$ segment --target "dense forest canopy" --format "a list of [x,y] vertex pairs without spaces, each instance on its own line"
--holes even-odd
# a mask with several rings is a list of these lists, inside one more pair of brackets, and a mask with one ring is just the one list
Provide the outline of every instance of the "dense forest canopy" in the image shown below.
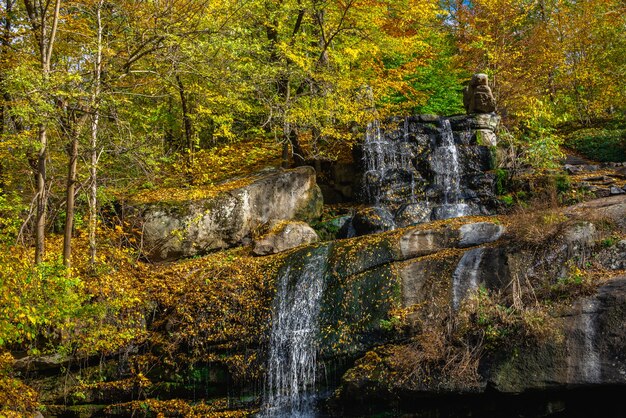
[[[0,244],[0,346],[39,350],[43,339],[51,344],[63,341],[67,350],[112,350],[139,336],[135,308],[143,303],[133,281],[143,267],[134,266],[133,244],[113,217],[116,200],[143,191],[210,186],[230,177],[269,165],[297,165],[314,160],[351,159],[351,149],[371,120],[417,113],[462,114],[462,89],[474,72],[487,72],[509,139],[525,161],[546,168],[559,156],[563,133],[573,129],[609,127],[623,133],[626,98],[626,7],[622,0],[336,0],[0,0]],[[126,318],[123,326],[107,320],[119,314]],[[216,266],[225,261],[216,255]]]
[[[162,160],[186,158],[186,169],[193,169],[194,152],[248,138],[270,138],[288,146],[296,162],[313,156],[335,159],[359,136],[357,128],[373,117],[419,112],[448,114],[461,111],[459,90],[472,72],[488,72],[501,113],[510,125],[545,130],[564,122],[587,124],[620,116],[624,105],[624,8],[620,1],[436,1],[432,0],[372,1],[115,1],[2,1],[1,125],[4,190],[9,192],[19,182],[23,191],[39,190],[30,178],[44,167],[32,167],[34,160],[49,156],[45,183],[55,186],[64,177],[67,142],[78,141],[78,178],[100,174],[104,184],[124,184],[128,177],[151,178]],[[127,167],[139,170],[130,177]]]

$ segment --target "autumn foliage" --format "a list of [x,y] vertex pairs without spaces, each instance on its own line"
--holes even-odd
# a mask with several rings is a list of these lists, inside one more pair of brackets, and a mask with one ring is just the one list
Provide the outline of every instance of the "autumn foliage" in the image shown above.
[[[16,357],[56,355],[79,363],[122,356],[135,349],[137,360],[123,377],[149,396],[151,364],[163,365],[168,372],[198,361],[222,365],[237,379],[257,379],[263,368],[258,353],[263,344],[277,256],[260,261],[239,248],[173,264],[151,265],[142,260],[137,234],[128,233],[120,207],[122,201],[184,200],[216,194],[267,167],[352,159],[352,146],[363,137],[363,128],[370,120],[419,112],[461,113],[461,89],[475,71],[488,73],[504,124],[503,142],[519,151],[520,161],[529,166],[554,167],[567,131],[570,145],[582,150],[609,141],[613,151],[599,154],[605,161],[622,157],[626,90],[626,9],[620,0],[507,0],[445,1],[425,0],[273,0],[63,1],[1,0],[0,11],[0,416],[7,410],[30,414],[38,405],[37,390],[28,386],[11,366]],[[219,404],[177,405],[193,416],[225,410]],[[155,402],[125,404],[127,410],[167,411],[173,404]],[[79,383],[66,391],[81,393]],[[96,372],[92,380],[106,379]]]

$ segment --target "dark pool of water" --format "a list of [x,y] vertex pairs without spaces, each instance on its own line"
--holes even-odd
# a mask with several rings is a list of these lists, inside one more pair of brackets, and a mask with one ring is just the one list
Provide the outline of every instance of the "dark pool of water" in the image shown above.
[[342,406],[334,411],[321,411],[316,414],[316,418],[337,417],[361,417],[384,418],[392,417],[413,418],[464,418],[468,417],[489,418],[538,418],[542,417],[561,418],[626,418],[626,386],[606,387],[537,392],[518,395],[506,395],[491,393],[477,395],[449,396],[425,399],[415,398],[407,399],[392,406],[367,402],[356,402]]

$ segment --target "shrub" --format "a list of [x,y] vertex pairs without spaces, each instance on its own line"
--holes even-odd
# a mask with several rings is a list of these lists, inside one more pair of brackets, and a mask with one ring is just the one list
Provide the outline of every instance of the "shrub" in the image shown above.
[[82,291],[82,283],[80,279],[68,275],[65,267],[61,261],[47,262],[34,266],[25,265],[14,260],[5,260],[11,256],[5,256],[3,261],[10,261],[3,263],[5,267],[0,275],[0,338],[0,346],[6,345],[21,344],[31,345],[39,338],[49,341],[56,340],[68,331],[71,323],[69,320],[77,317],[83,303],[86,298]]
[[571,264],[567,275],[558,279],[556,283],[551,285],[549,289],[550,298],[554,300],[572,300],[581,297],[587,296],[591,294],[595,291],[595,286],[589,275],[575,265]]
[[558,121],[549,108],[549,105],[535,98],[533,106],[531,106],[532,112],[523,119],[514,135],[517,140],[517,144],[522,150],[522,160],[527,164],[538,169],[555,168],[559,166],[559,161],[563,155],[559,148],[563,140],[554,127]]
[[6,193],[0,188],[0,243],[14,243],[22,224],[22,220],[20,216],[21,212],[27,208],[21,201],[16,193]]
[[576,131],[567,136],[565,141],[565,145],[593,160],[604,162],[619,162],[626,161],[626,129],[606,129],[589,128]]

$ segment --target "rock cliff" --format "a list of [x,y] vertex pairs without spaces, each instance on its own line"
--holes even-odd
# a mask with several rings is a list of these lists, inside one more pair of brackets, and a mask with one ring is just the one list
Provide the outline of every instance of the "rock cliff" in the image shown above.
[[314,220],[321,214],[322,204],[321,192],[316,183],[315,172],[311,167],[300,167],[295,169],[260,173],[250,178],[247,185],[234,188],[228,188],[213,197],[174,202],[158,202],[132,205],[127,208],[126,222],[139,232],[143,252],[150,260],[157,261],[189,257],[248,243],[254,231],[273,221],[294,219],[308,221]]

